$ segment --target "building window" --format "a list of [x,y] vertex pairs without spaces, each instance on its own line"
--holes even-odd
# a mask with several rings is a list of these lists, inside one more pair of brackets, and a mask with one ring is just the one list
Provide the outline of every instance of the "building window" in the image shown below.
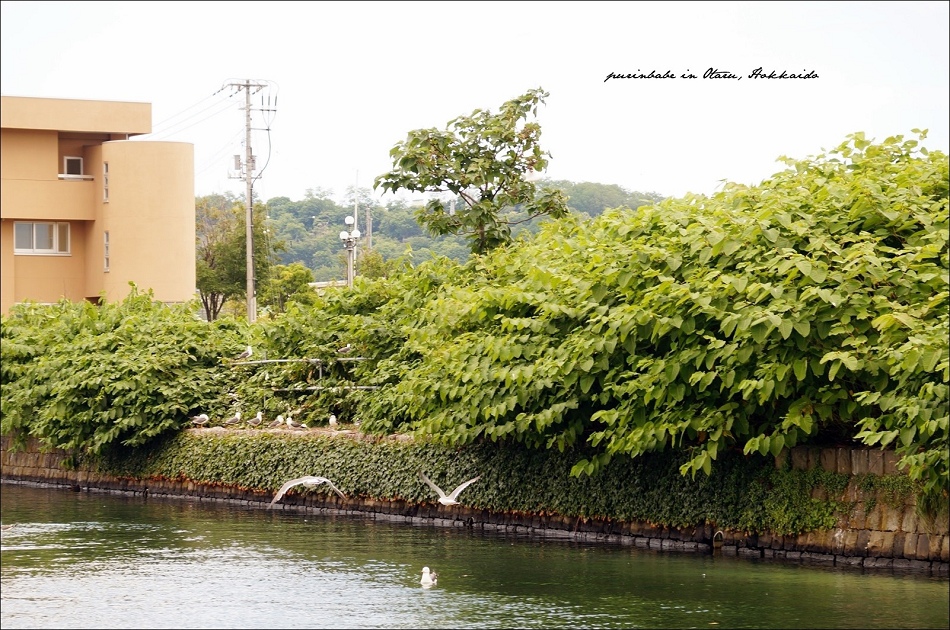
[[63,255],[68,255],[70,251],[70,224],[65,222],[15,222],[14,229],[15,240],[14,249],[14,254]]
[[109,231],[104,231],[104,272],[110,272],[110,236]]
[[83,157],[65,156],[64,159],[64,174],[79,176],[84,174],[83,169]]
[[109,167],[108,162],[103,162],[103,201],[107,203],[109,202]]

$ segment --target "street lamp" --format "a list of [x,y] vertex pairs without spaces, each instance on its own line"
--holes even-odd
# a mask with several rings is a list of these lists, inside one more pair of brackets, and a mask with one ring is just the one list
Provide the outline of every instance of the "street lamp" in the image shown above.
[[347,261],[346,280],[348,288],[353,286],[354,276],[355,251],[358,240],[362,236],[359,230],[355,225],[355,220],[353,216],[346,216],[345,221],[348,229],[340,232],[340,237],[347,254]]

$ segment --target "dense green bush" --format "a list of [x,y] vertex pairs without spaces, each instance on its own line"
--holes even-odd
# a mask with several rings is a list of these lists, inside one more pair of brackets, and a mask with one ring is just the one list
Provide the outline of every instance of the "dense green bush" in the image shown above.
[[712,198],[688,196],[630,212],[619,208],[585,224],[566,220],[548,223],[537,238],[480,257],[430,295],[420,312],[407,315],[406,341],[390,383],[366,404],[367,428],[419,431],[451,445],[512,440],[533,446],[564,449],[583,442],[595,447],[593,455],[577,462],[573,474],[592,474],[616,456],[632,456],[672,448],[682,453],[682,473],[708,472],[724,451],[778,455],[783,447],[841,439],[897,449],[908,472],[931,494],[946,493],[948,475],[948,164],[946,154],[917,150],[917,141],[896,137],[874,145],[857,133],[829,154],[806,161],[787,161],[789,167],[756,187],[730,185]]
[[[440,257],[379,279],[358,278],[353,289],[328,290],[309,307],[297,305],[248,327],[227,319],[208,325],[186,309],[168,309],[141,295],[114,305],[22,305],[2,319],[2,431],[24,437],[31,434],[51,446],[96,453],[113,443],[137,446],[180,427],[191,413],[297,413],[314,425],[333,412],[369,433],[409,432],[447,447],[516,445],[576,458],[568,470],[578,484],[615,462],[623,466],[650,453],[668,452],[678,471],[693,483],[715,473],[729,456],[765,457],[797,444],[859,444],[894,449],[925,500],[947,501],[950,298],[948,294],[948,156],[919,149],[916,141],[897,137],[875,144],[856,134],[828,154],[797,162],[755,187],[729,185],[713,197],[690,196],[636,209],[612,210],[588,222],[575,217],[546,223],[540,233],[461,264]],[[250,338],[259,358],[321,361],[234,365],[220,359],[241,349]],[[348,343],[362,361],[344,362],[337,349]]]
[[141,294],[134,288],[123,302],[100,304],[60,302],[54,305],[18,304],[1,320],[0,381],[2,388],[2,432],[22,442],[31,435],[50,447],[95,454],[114,442],[137,447],[164,433],[178,430],[191,415],[201,412],[222,413],[228,408],[227,393],[234,389],[231,371],[222,368],[223,358],[232,356],[244,346],[242,327],[232,320],[210,324],[197,318],[196,305],[169,307],[155,301],[151,292]]

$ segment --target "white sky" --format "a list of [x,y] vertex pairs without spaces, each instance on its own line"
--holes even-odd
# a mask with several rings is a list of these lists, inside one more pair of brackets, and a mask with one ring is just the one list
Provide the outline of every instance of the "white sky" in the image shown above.
[[[438,127],[477,108],[496,110],[504,102],[539,86],[551,94],[539,112],[542,148],[552,154],[548,178],[618,184],[627,189],[675,196],[716,193],[724,180],[755,185],[783,168],[777,157],[807,158],[837,145],[858,130],[878,141],[919,128],[930,129],[924,146],[948,152],[950,51],[948,2],[161,2],[66,2],[2,1],[0,77],[3,95],[145,102],[152,103],[153,139],[194,143],[197,195],[244,191],[243,181],[234,177],[234,154],[244,155],[244,95],[222,86],[247,79],[268,84],[251,102],[277,109],[268,115],[253,111],[254,128],[270,127],[271,152],[264,131],[253,131],[252,146],[261,174],[254,191],[263,201],[281,195],[300,201],[308,189],[330,188],[339,201],[348,186],[372,187],[373,178],[391,169],[389,150],[412,129]],[[818,73],[817,80],[752,80],[747,75],[757,69]],[[698,79],[610,79],[606,75],[653,71],[693,72]],[[702,79],[708,68],[731,71],[743,79]]]

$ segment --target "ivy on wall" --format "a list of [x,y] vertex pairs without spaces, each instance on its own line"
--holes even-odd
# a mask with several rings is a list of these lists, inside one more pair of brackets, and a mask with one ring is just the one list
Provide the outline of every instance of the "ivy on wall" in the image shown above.
[[[570,468],[582,453],[532,450],[515,444],[448,447],[422,442],[356,439],[340,436],[235,431],[229,432],[185,432],[153,443],[144,449],[114,448],[99,460],[87,460],[105,474],[142,479],[156,478],[227,486],[259,493],[265,501],[288,479],[304,475],[327,476],[350,498],[406,501],[411,504],[434,503],[437,497],[418,479],[417,470],[423,470],[439,487],[450,488],[478,474],[482,478],[465,490],[464,505],[497,513],[533,514],[643,522],[655,526],[686,528],[702,525],[747,532],[787,535],[834,527],[839,518],[854,506],[845,499],[851,476],[817,469],[793,470],[787,462],[777,469],[771,457],[725,453],[711,476],[685,477],[679,473],[680,463],[674,453],[655,453],[636,458],[614,458],[599,476],[571,477]],[[890,501],[901,503],[913,495],[914,485],[907,476],[879,477],[868,475],[857,478],[862,491],[872,493],[885,488]],[[330,493],[322,486],[301,492]]]

